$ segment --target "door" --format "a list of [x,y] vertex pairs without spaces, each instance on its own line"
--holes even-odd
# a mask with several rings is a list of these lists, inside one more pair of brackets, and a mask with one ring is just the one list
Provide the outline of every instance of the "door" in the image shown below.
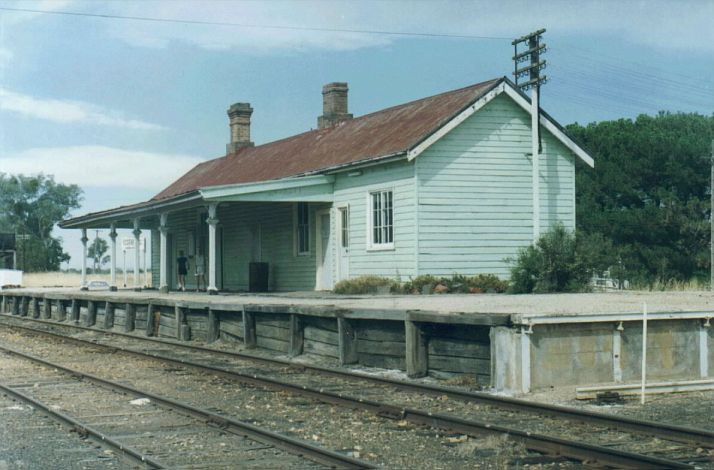
[[349,208],[347,206],[338,208],[338,246],[337,253],[338,261],[337,265],[338,269],[337,278],[339,280],[348,279],[349,277],[349,224]]
[[316,259],[317,265],[317,269],[316,290],[327,290],[332,289],[333,285],[332,270],[332,251],[330,225],[330,210],[322,211],[316,213],[317,253]]

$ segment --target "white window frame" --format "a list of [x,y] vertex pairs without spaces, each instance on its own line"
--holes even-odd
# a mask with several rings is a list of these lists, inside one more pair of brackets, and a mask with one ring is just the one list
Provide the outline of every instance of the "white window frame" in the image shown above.
[[[348,253],[352,242],[352,236],[350,232],[350,226],[349,222],[351,214],[350,213],[350,208],[349,204],[344,204],[336,206],[337,236],[337,241],[336,246],[339,248],[345,248]],[[346,217],[347,226],[346,226],[342,217],[343,213]],[[346,233],[347,247],[343,244],[345,237]]]
[[296,202],[293,207],[293,252],[294,256],[308,256],[311,254],[310,245],[310,207],[307,202],[303,203],[307,205],[307,236],[308,240],[307,247],[307,251],[299,251],[298,218],[298,208],[299,202]]
[[[381,251],[394,250],[395,227],[394,220],[395,207],[394,188],[392,187],[387,187],[383,188],[376,188],[368,191],[366,198],[366,213],[367,221],[366,225],[367,229],[367,251]],[[392,196],[392,215],[391,219],[392,225],[392,241],[384,243],[375,243],[374,238],[373,203],[373,194],[391,192]]]

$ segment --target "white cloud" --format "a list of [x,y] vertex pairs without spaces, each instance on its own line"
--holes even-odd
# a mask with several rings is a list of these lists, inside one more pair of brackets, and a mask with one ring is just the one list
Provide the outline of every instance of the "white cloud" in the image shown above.
[[0,110],[18,113],[27,117],[68,124],[73,123],[79,123],[118,127],[140,130],[160,130],[165,128],[161,126],[136,119],[125,119],[119,112],[107,110],[95,105],[79,101],[50,99],[41,99],[0,88]]
[[126,150],[102,146],[76,146],[72,147],[40,148],[29,149],[6,157],[0,157],[0,166],[3,172],[14,174],[36,174],[40,172],[53,175],[57,181],[67,184],[76,184],[82,187],[93,187],[110,188],[114,187],[137,188],[158,192],[201,161],[198,157],[187,155],[178,155]]
[[[543,27],[554,33],[607,35],[661,49],[712,51],[714,47],[714,28],[710,27],[714,14],[714,2],[707,0],[672,1],[660,0],[636,1],[607,0],[593,1],[552,0],[547,2],[516,0],[498,2],[484,1],[421,2],[405,1],[333,1],[243,1],[239,2],[179,1],[169,2],[131,1],[103,4],[94,11],[121,15],[260,25],[287,25],[305,27],[345,29],[360,29],[512,37]],[[106,23],[112,34],[134,45],[150,47],[164,47],[174,41],[189,43],[208,49],[235,48],[248,53],[261,53],[285,50],[346,50],[390,44],[396,37],[334,32],[318,32],[203,25],[194,25],[118,20]]]
[[23,11],[3,12],[3,22],[4,26],[11,26],[29,21],[39,17],[44,14],[36,12],[37,11],[57,11],[66,10],[74,6],[75,2],[72,0],[17,0],[8,5],[2,5],[10,8],[32,10],[37,10],[35,11]]

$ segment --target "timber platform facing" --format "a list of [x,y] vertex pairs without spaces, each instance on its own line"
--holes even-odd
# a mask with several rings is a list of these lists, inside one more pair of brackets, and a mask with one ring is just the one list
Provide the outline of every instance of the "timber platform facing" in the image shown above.
[[635,381],[639,376],[642,306],[647,302],[650,324],[648,338],[648,377],[659,380],[711,378],[714,367],[714,337],[709,321],[714,315],[714,295],[702,292],[654,293],[625,292],[596,294],[522,295],[341,296],[317,292],[206,295],[201,293],[160,293],[156,291],[82,291],[64,288],[0,290],[0,313],[154,336],[211,343],[219,339],[249,348],[261,348],[292,357],[309,353],[345,366],[356,365],[405,370],[409,376],[467,374],[475,377],[480,384],[500,390],[522,392],[555,385],[581,385]]

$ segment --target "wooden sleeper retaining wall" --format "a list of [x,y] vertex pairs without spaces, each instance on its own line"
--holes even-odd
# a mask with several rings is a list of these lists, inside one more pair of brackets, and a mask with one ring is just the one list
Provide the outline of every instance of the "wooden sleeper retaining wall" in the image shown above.
[[[208,343],[218,340],[242,345],[248,348],[260,348],[291,356],[310,354],[345,365],[356,365],[405,370],[410,377],[426,376],[430,371],[444,374],[466,374],[477,377],[479,384],[489,385],[490,363],[489,323],[469,324],[474,320],[421,311],[343,310],[334,307],[256,304],[222,304],[213,302],[183,301],[166,298],[140,298],[88,293],[64,294],[0,292],[0,313],[82,325],[100,329]],[[456,324],[450,323],[456,317]]]

